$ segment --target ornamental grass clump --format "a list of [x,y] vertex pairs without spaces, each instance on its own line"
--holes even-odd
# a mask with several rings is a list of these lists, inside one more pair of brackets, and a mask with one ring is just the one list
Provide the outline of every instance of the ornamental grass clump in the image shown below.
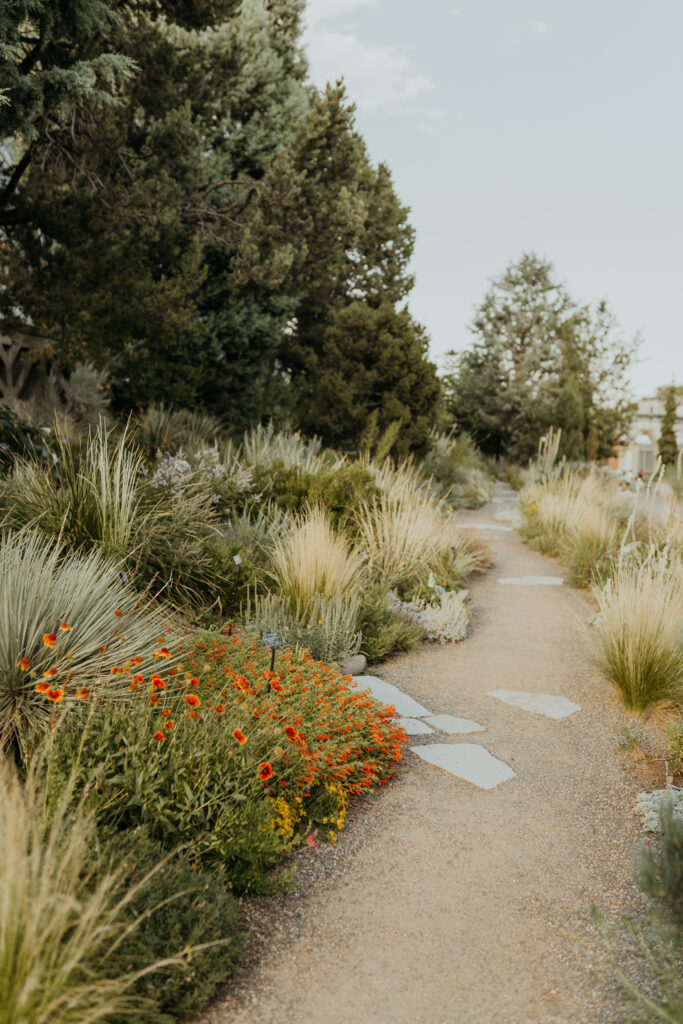
[[291,611],[310,617],[315,603],[321,598],[325,600],[355,596],[362,589],[366,576],[364,562],[360,552],[353,550],[348,540],[341,534],[335,532],[324,509],[317,506],[295,517],[287,534],[275,539],[271,551],[272,568],[270,574],[276,591],[289,602]]
[[452,584],[485,564],[484,550],[476,546],[456,524],[443,502],[430,502],[421,491],[412,490],[407,476],[403,492],[383,493],[377,502],[361,504],[355,519],[359,547],[366,552],[371,577],[412,597],[414,592],[424,590],[432,573],[442,582]]
[[128,555],[141,531],[143,517],[138,489],[143,457],[129,446],[129,438],[126,431],[115,441],[110,431],[102,425],[82,449],[57,436],[57,460],[51,464],[36,458],[17,461],[14,472],[0,490],[0,508],[7,524],[19,527],[29,524],[52,537],[59,536],[74,549],[97,547],[105,556],[120,559]]
[[118,569],[94,551],[87,554],[66,554],[57,545],[26,530],[0,535],[0,747],[11,744],[23,750],[25,731],[33,724],[47,721],[55,704],[79,702],[96,687],[120,695],[127,687],[133,671],[147,672],[169,653],[166,642],[168,626],[164,610],[136,593],[122,580]]
[[658,552],[654,549],[644,561],[622,562],[604,587],[594,586],[593,591],[599,607],[595,638],[595,658],[600,671],[619,690],[626,710],[647,715],[658,706],[683,702],[683,596],[681,559],[666,550]]
[[114,1013],[142,1012],[147,1003],[129,991],[138,979],[155,969],[178,961],[171,956],[153,965],[143,959],[131,971],[107,972],[107,959],[144,920],[123,920],[123,911],[149,880],[148,875],[124,894],[117,893],[118,876],[97,860],[95,825],[78,800],[74,805],[69,787],[46,817],[42,777],[32,767],[24,784],[6,761],[0,759],[0,1008],[0,1024],[89,1024],[110,1019]]

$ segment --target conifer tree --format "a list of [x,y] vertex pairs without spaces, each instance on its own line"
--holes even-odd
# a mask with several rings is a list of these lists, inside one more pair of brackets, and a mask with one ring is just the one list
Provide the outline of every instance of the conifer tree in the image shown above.
[[668,466],[675,466],[678,458],[678,447],[675,426],[678,401],[676,387],[672,386],[666,390],[665,403],[665,408],[661,426],[661,432],[658,444],[658,453],[663,465]]

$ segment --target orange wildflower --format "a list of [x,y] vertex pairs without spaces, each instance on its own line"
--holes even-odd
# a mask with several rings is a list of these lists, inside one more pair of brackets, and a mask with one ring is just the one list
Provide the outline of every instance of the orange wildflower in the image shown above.
[[270,763],[264,762],[259,765],[258,772],[258,776],[262,781],[266,781],[272,778],[275,774]]
[[75,693],[76,699],[87,700],[90,696],[90,691],[85,687],[78,689]]
[[185,696],[185,702],[190,706],[195,708],[201,705],[201,699],[194,694],[190,694]]
[[103,654],[107,652],[108,651],[108,647],[107,645],[103,645],[99,647],[99,652]]
[[287,726],[285,729],[285,733],[288,739],[293,742],[296,740],[297,736],[296,730],[291,726]]
[[247,739],[246,735],[239,729],[234,730],[233,735],[239,744],[242,745],[246,743]]
[[144,676],[140,674],[135,674],[132,678],[132,682],[138,685],[140,685],[144,684]]
[[25,672],[30,670],[30,660],[26,657],[22,657],[17,664],[17,666],[20,670]]
[[158,694],[154,693],[149,698],[148,702],[149,706],[157,706],[158,702],[159,699]]
[[66,622],[65,621],[60,624],[59,630],[60,628],[60,631],[72,631],[72,627]]
[[166,689],[166,684],[159,675],[152,675],[151,680],[152,686],[156,689]]
[[225,706],[222,704],[217,704],[219,705],[214,705],[214,710],[218,713],[223,713],[225,710]]
[[55,644],[56,638],[56,633],[45,633],[43,636],[43,642],[46,647],[53,648]]
[[158,741],[162,741],[165,737],[163,732],[159,731],[154,734],[153,739]]
[[41,681],[35,685],[35,690],[40,693],[46,693],[49,688],[49,683],[45,681]]
[[44,674],[47,677],[51,677],[56,675],[57,673],[57,668],[55,667],[51,667],[51,668],[45,671]]
[[56,689],[48,688],[46,692],[46,698],[53,702],[58,702],[62,699],[64,695],[64,691],[61,689]]
[[164,723],[164,728],[168,730],[172,729],[174,726],[174,720],[170,719]]
[[192,709],[186,712],[186,716],[193,721],[197,721],[199,716],[196,709]]
[[118,608],[114,610],[114,614],[116,617],[120,617],[123,615],[123,611],[119,608]]

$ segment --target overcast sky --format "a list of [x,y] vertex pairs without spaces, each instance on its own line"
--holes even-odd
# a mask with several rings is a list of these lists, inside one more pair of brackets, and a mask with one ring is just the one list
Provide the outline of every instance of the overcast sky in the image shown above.
[[430,332],[432,357],[441,364],[446,351],[469,345],[467,325],[490,280],[527,249],[551,259],[573,296],[584,302],[606,298],[627,336],[642,332],[641,362],[632,374],[637,397],[675,378],[683,385],[683,127],[681,123],[683,0],[478,0],[309,0],[306,41],[312,77],[317,84],[343,76],[357,108],[357,121],[374,160],[390,164],[401,200],[410,206],[417,237],[414,270],[418,279],[409,305]]

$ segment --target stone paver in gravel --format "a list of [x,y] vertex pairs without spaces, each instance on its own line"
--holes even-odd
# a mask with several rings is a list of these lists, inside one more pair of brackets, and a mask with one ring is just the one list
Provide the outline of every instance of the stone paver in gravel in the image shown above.
[[496,581],[500,584],[504,584],[528,586],[542,585],[555,586],[560,586],[564,584],[564,579],[560,577],[548,576],[523,576],[519,577],[510,577],[500,578]]
[[395,686],[376,677],[365,675],[356,677],[349,687],[361,690],[369,689],[376,700],[380,703],[388,705],[393,705],[400,716],[411,718],[418,718],[431,715],[430,711]]
[[559,720],[568,717],[581,709],[581,706],[562,696],[542,693],[537,693],[500,689],[493,691],[489,691],[488,695],[496,698],[506,703],[525,711],[539,714],[552,719]]
[[477,744],[463,743],[459,744],[427,744],[409,749],[428,762],[483,789],[491,789],[514,777],[515,773],[511,767],[493,756],[488,750]]
[[457,717],[445,714],[428,717],[425,721],[431,726],[441,731],[454,734],[486,731],[486,727],[472,720]]
[[420,735],[433,734],[433,729],[424,721],[420,719],[408,717],[403,717],[398,720],[398,724],[403,727],[408,735]]

